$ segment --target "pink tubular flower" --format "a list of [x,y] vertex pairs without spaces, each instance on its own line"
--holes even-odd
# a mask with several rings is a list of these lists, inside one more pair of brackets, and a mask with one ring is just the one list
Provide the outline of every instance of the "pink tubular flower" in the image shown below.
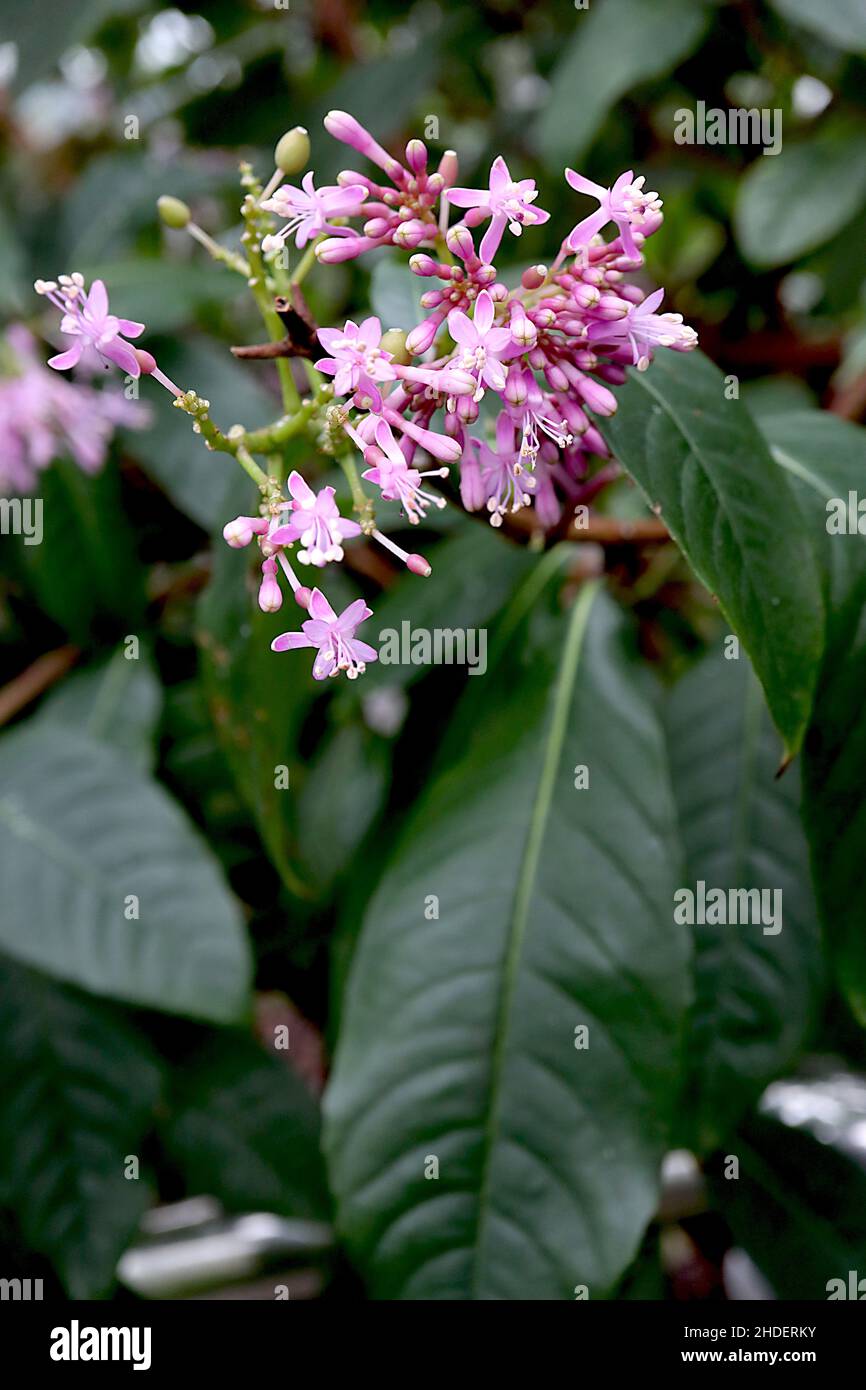
[[429,474],[410,467],[386,420],[379,420],[375,427],[375,444],[365,449],[365,461],[373,464],[361,476],[379,486],[384,500],[396,500],[400,502],[411,525],[419,523],[430,504],[440,508],[446,506],[445,499],[426,492],[418,486],[424,476],[442,476],[444,470],[431,470]]
[[144,323],[117,317],[109,313],[108,297],[103,280],[94,281],[89,293],[85,297],[83,276],[76,274],[59,276],[58,282],[37,280],[34,287],[38,293],[43,295],[62,312],[60,331],[74,339],[71,347],[49,359],[48,365],[56,370],[65,370],[78,364],[86,348],[91,347],[104,359],[113,363],[135,379],[140,375],[141,368],[136,352],[123,338],[137,338],[144,330]]
[[461,350],[460,355],[455,364],[475,377],[477,383],[475,400],[483,398],[485,385],[499,391],[505,388],[506,373],[501,360],[503,356],[513,355],[520,350],[513,342],[510,328],[494,326],[494,303],[486,289],[476,298],[473,320],[457,308],[448,314],[449,331]]
[[334,377],[334,390],[336,395],[345,395],[357,390],[364,376],[371,381],[383,382],[395,380],[397,375],[392,364],[392,354],[382,351],[379,346],[382,335],[381,323],[377,317],[371,316],[358,325],[351,320],[346,322],[343,329],[322,329],[318,331],[319,341],[330,355],[316,362],[316,369]]
[[576,226],[567,239],[567,246],[572,252],[587,243],[610,222],[614,222],[619,232],[624,252],[629,258],[637,258],[640,254],[632,236],[632,230],[654,230],[660,221],[661,201],[656,192],[644,192],[644,177],[633,180],[633,171],[627,171],[620,176],[611,188],[607,189],[587,179],[570,169],[565,169],[566,178],[571,187],[577,191],[597,198],[601,206]]
[[317,190],[314,185],[314,175],[312,171],[304,175],[301,188],[285,184],[261,204],[264,209],[286,219],[286,224],[278,233],[262,238],[262,251],[266,253],[278,250],[289,236],[294,235],[296,247],[301,250],[309,240],[326,230],[336,235],[351,235],[350,229],[331,225],[330,218],[356,215],[367,196],[368,189],[364,185],[324,186]]
[[310,596],[308,608],[311,617],[302,624],[301,632],[285,632],[272,641],[271,649],[276,652],[311,647],[319,649],[311,671],[315,680],[322,680],[344,671],[349,679],[354,679],[365,670],[365,663],[379,659],[377,651],[355,637],[356,629],[373,614],[362,599],[354,600],[338,617],[321,591],[316,587]]
[[514,447],[514,423],[504,410],[497,418],[495,451],[484,443],[475,441],[478,454],[480,477],[477,492],[490,514],[491,526],[500,527],[506,511],[515,513],[531,503],[536,483],[533,475],[525,471]]
[[538,195],[534,179],[514,181],[503,158],[499,155],[491,166],[488,190],[458,187],[449,189],[447,196],[450,203],[461,208],[479,209],[473,221],[479,221],[489,215],[492,220],[479,248],[482,261],[490,264],[498,249],[506,227],[515,235],[520,235],[524,225],[539,225],[549,220],[549,213],[532,206]]
[[360,534],[361,528],[356,522],[342,518],[334,498],[336,490],[328,485],[315,494],[298,471],[293,471],[288,480],[288,488],[293,500],[291,513],[288,522],[272,530],[267,537],[271,545],[285,545],[299,540],[305,548],[298,551],[297,557],[300,563],[322,567],[333,561],[341,561],[344,555],[342,541]]
[[627,344],[631,348],[633,364],[641,371],[645,371],[650,365],[655,347],[660,346],[679,351],[689,351],[697,347],[698,337],[694,329],[684,323],[682,315],[675,313],[655,314],[655,310],[663,300],[664,290],[660,288],[647,297],[641,304],[633,306],[625,317],[614,322],[598,322],[589,328],[589,341],[602,341],[607,344]]

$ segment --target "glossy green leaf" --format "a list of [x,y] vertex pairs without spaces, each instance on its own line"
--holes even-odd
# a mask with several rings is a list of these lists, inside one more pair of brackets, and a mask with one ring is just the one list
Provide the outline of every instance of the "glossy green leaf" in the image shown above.
[[[799,818],[799,770],[795,765],[777,780],[780,746],[757,681],[742,650],[729,659],[721,649],[708,655],[678,683],[667,704],[666,725],[674,791],[686,861],[684,887],[714,889],[767,890],[758,921],[696,924],[696,997],[691,1015],[688,1046],[689,1072],[684,1114],[698,1148],[710,1150],[770,1081],[791,1065],[815,1021],[823,986],[822,942],[810,885],[807,847]],[[726,650],[736,652],[729,637]]]
[[698,46],[711,14],[701,0],[653,0],[651,7],[639,0],[593,0],[588,9],[568,15],[564,51],[553,71],[550,90],[533,133],[536,147],[551,169],[576,162],[582,157],[609,110],[636,85],[670,72]]
[[799,749],[809,717],[822,647],[822,599],[813,547],[783,470],[775,462],[744,406],[727,396],[723,374],[699,353],[659,352],[649,371],[632,373],[618,396],[619,408],[604,428],[616,454],[665,523],[701,582],[717,597],[721,609],[746,648],[764,688],[770,710],[791,756]]
[[146,1043],[114,1010],[4,959],[0,963],[0,1022],[4,1043],[0,1060],[0,1175],[29,1247],[49,1257],[72,1300],[105,1296],[112,1288],[117,1260],[133,1236],[139,1219],[154,1196],[145,1172],[133,1172],[131,1157],[142,1163],[144,1141],[151,1126],[160,1091],[160,1070]]
[[98,994],[200,1018],[233,1022],[247,1009],[250,961],[240,913],[208,849],[163,788],[137,771],[129,759],[74,730],[45,724],[17,728],[0,741],[0,867],[6,898],[0,925],[0,944],[11,956]]
[[[757,267],[780,266],[824,244],[850,221],[866,202],[866,142],[863,129],[838,130],[834,128],[810,139],[785,144],[780,154],[756,159],[742,179],[734,219],[737,240],[745,256]],[[791,197],[791,189],[809,190],[807,196]]]
[[[498,656],[486,677],[470,682],[436,773],[422,793],[370,908],[352,970],[333,1077],[326,1095],[326,1145],[341,1230],[375,1297],[455,1299],[571,1298],[580,1283],[596,1298],[608,1293],[634,1254],[655,1207],[668,1104],[676,1085],[680,1022],[688,991],[686,934],[671,921],[678,855],[661,729],[626,649],[621,622],[610,599],[587,587],[566,615],[559,608],[556,552],[522,590],[504,619]],[[589,787],[575,788],[577,766],[589,766]]]
[[[858,518],[857,501],[863,494],[866,431],[822,411],[802,411],[765,420],[764,428],[778,462],[784,470],[815,545],[824,580],[826,614],[825,653],[819,677],[813,721],[804,747],[804,812],[811,845],[817,896],[843,987],[861,1022],[866,1022],[866,914],[862,886],[863,843],[866,832],[866,709],[863,696],[866,680],[866,518]],[[828,499],[838,499],[846,527],[853,518],[854,530],[830,535]],[[865,532],[856,529],[860,519]]]

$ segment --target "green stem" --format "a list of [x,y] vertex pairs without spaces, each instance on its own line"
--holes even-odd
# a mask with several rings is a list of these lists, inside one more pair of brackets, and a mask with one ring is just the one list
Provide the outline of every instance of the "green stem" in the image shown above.
[[372,499],[368,497],[364,491],[353,455],[342,455],[338,461],[351,489],[355,511],[358,515],[363,532],[367,534],[372,530],[375,520],[375,515]]
[[267,474],[256,464],[245,444],[239,442],[236,449],[237,460],[263,493],[267,493],[270,488],[270,481]]
[[250,268],[246,260],[241,256],[227,248],[223,247],[194,222],[189,222],[186,229],[193,238],[208,251],[213,259],[226,265],[233,270],[248,279],[250,273]]

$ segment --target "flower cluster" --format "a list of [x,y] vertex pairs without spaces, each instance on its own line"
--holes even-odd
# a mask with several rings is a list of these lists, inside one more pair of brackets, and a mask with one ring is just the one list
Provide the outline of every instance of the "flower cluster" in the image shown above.
[[[174,393],[209,446],[232,452],[261,487],[261,514],[234,518],[223,531],[231,546],[257,544],[263,561],[258,603],[268,612],[282,606],[279,571],[310,616],[300,633],[285,633],[272,644],[275,651],[313,645],[317,680],[343,672],[354,678],[376,654],[353,634],[371,611],[359,600],[337,617],[320,591],[301,585],[290,558],[320,569],[344,557],[344,542],[362,534],[383,545],[418,575],[431,573],[425,558],[405,551],[375,526],[375,500],[363,491],[367,482],[381,501],[398,503],[409,524],[419,525],[431,507],[445,506],[452,466],[459,466],[459,497],[467,511],[486,511],[493,526],[531,504],[542,528],[554,527],[616,474],[614,464],[593,465],[610,454],[597,422],[617,409],[612,387],[624,382],[627,366],[646,371],[657,348],[690,351],[698,339],[679,314],[659,312],[664,291],[646,292],[630,279],[643,267],[643,243],[662,225],[662,201],[628,170],[607,189],[566,169],[567,184],[599,205],[574,225],[551,264],[529,264],[514,287],[504,282],[495,263],[507,232],[516,237],[549,221],[533,179],[515,179],[501,155],[493,161],[486,188],[459,186],[457,155],[448,150],[432,173],[423,141],[411,139],[401,163],[349,114],[334,110],[325,119],[326,130],[381,170],[387,181],[353,169],[339,173],[336,185],[316,187],[313,171],[297,187],[280,179],[305,167],[310,146],[304,130],[289,132],[277,146],[277,171],[266,188],[248,194],[243,207],[249,262],[221,248],[190,221],[186,206],[167,198],[170,226],[185,227],[220,260],[247,274],[271,330],[275,316],[263,292],[286,292],[299,284],[300,270],[285,285],[280,253],[290,238],[305,254],[301,267],[347,261],[384,246],[411,251],[410,271],[432,284],[420,298],[425,317],[406,335],[383,331],[378,317],[317,330],[323,354],[307,372],[312,394],[270,432],[221,436],[195,392],[180,393],[144,352],[129,345],[143,325],[111,316],[101,281],[86,296],[79,276],[38,287],[62,311],[61,331],[73,338],[72,347],[51,360],[52,367],[72,366],[86,346],[131,373],[148,372]],[[296,470],[288,479],[288,492],[254,463],[252,452],[267,453],[297,425],[319,444],[327,437],[350,482],[358,522],[340,516],[333,487],[313,489]],[[280,217],[282,229],[266,231],[270,213]],[[282,385],[297,393],[291,373]]]
[[37,354],[35,338],[23,324],[12,324],[0,340],[0,430],[4,443],[0,472],[0,492],[29,493],[35,488],[39,474],[60,454],[68,453],[85,473],[94,474],[102,467],[113,432],[118,425],[142,429],[148,416],[145,408],[116,391],[100,391],[80,381],[71,382],[48,371]]

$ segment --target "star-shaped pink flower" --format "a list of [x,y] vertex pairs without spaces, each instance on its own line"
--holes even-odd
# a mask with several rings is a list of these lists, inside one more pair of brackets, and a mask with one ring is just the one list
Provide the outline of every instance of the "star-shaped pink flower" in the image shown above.
[[293,500],[289,520],[269,533],[270,544],[285,545],[300,540],[304,548],[299,550],[297,558],[303,564],[312,564],[320,568],[332,561],[343,560],[342,540],[360,535],[361,528],[356,522],[342,518],[334,498],[336,490],[328,485],[315,494],[298,471],[293,471],[288,480],[288,489]]
[[565,170],[567,182],[577,191],[597,198],[600,204],[599,208],[575,226],[567,239],[569,249],[574,251],[589,241],[611,221],[615,223],[620,235],[624,252],[630,258],[637,258],[640,254],[632,235],[633,230],[643,230],[645,226],[655,228],[661,220],[660,211],[662,204],[656,193],[644,191],[644,176],[634,180],[633,171],[628,170],[619,177],[611,188],[607,189],[587,179],[570,169]]
[[368,189],[361,184],[324,186],[316,190],[314,183],[314,174],[311,170],[303,177],[301,189],[291,185],[283,185],[269,198],[262,201],[261,207],[286,220],[286,224],[277,234],[266,236],[262,241],[262,249],[265,253],[279,249],[288,236],[294,235],[296,247],[300,250],[314,237],[326,230],[336,235],[354,235],[350,228],[331,226],[329,219],[356,215],[367,196]]
[[524,225],[539,225],[549,220],[549,213],[533,206],[538,193],[534,179],[514,181],[503,158],[499,155],[491,166],[488,189],[456,187],[449,190],[447,196],[450,203],[461,208],[479,208],[481,215],[489,215],[492,220],[480,245],[480,258],[486,263],[490,264],[499,247],[506,227],[515,235],[520,235]]
[[475,400],[481,399],[486,385],[497,391],[504,390],[507,376],[501,360],[514,355],[521,350],[513,341],[510,327],[494,327],[494,302],[488,291],[484,290],[477,296],[472,320],[460,309],[453,309],[448,316],[449,331],[461,350],[454,364],[472,375],[477,383]]
[[95,280],[88,294],[84,296],[84,280],[79,274],[60,277],[59,283],[36,281],[36,288],[62,312],[60,331],[75,340],[67,350],[50,358],[47,364],[56,370],[65,370],[76,366],[88,346],[94,348],[104,360],[110,361],[134,378],[140,377],[141,367],[135,350],[124,338],[138,338],[146,325],[110,314],[107,292],[103,280]]
[[378,652],[354,636],[357,629],[373,612],[362,599],[355,600],[338,616],[320,590],[316,588],[311,592],[308,609],[311,618],[303,623],[301,632],[285,632],[272,641],[271,649],[276,652],[309,647],[318,649],[312,672],[314,679],[321,680],[335,676],[342,670],[349,679],[354,679],[365,670],[366,663],[377,660]]

